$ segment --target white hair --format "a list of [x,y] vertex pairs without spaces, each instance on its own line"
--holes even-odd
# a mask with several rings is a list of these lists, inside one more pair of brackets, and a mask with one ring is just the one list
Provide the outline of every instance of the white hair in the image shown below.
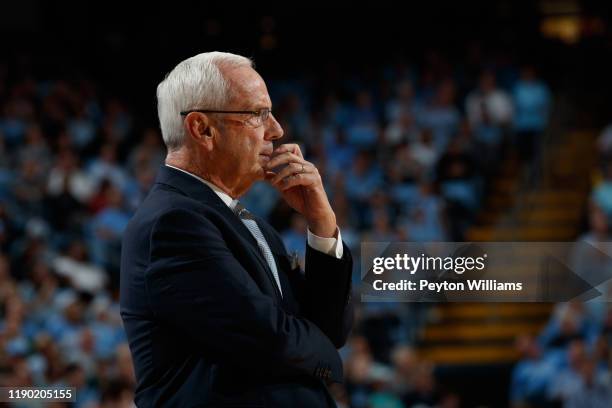
[[181,111],[196,109],[220,110],[225,108],[231,97],[229,84],[222,74],[221,69],[243,66],[253,67],[253,62],[248,58],[235,54],[220,52],[209,52],[196,55],[181,62],[158,84],[157,91],[158,115],[163,139],[169,151],[175,150],[183,144],[185,133]]

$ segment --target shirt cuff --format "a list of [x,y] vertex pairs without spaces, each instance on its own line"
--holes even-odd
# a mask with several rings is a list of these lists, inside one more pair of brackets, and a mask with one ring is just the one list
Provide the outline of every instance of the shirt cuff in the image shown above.
[[336,233],[336,237],[327,238],[318,236],[314,234],[307,228],[307,241],[309,246],[317,251],[325,253],[331,256],[335,256],[337,259],[341,259],[343,255],[343,248],[341,234],[339,229],[337,226]]

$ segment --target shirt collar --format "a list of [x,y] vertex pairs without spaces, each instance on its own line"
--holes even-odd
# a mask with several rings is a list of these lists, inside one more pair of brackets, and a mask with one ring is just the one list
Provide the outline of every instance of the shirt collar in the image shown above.
[[233,209],[237,202],[237,200],[235,200],[230,196],[218,187],[212,183],[192,173],[177,167],[165,163],[165,166],[172,168],[187,174],[197,179],[212,189],[223,202],[231,209]]

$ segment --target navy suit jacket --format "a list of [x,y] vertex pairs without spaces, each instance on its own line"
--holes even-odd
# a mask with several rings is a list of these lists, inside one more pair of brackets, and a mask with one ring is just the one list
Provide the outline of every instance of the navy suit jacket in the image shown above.
[[350,298],[352,261],[349,249],[343,244],[344,258],[339,259],[307,247],[305,272],[293,268],[278,233],[262,219],[256,219],[275,258],[281,282],[283,297],[279,292],[269,267],[250,232],[226,204],[207,186],[192,176],[162,165],[153,188],[128,225],[122,245],[120,296],[121,314],[132,354],[137,382],[135,401],[139,407],[188,407],[223,406],[302,407],[335,406],[326,388],[327,383],[343,381],[342,364],[337,351],[345,342],[352,324],[353,314]]

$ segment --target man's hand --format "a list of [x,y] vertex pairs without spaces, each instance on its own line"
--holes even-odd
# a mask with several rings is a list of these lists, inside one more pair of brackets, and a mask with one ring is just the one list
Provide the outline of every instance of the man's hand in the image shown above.
[[[283,197],[290,206],[305,217],[308,223],[310,231],[314,234],[323,237],[333,237],[336,233],[336,219],[323,186],[322,180],[317,168],[311,162],[305,161],[298,144],[283,144],[273,151],[272,158],[266,166],[266,179],[276,188],[280,191]],[[287,165],[277,173],[271,170],[282,165]]]

